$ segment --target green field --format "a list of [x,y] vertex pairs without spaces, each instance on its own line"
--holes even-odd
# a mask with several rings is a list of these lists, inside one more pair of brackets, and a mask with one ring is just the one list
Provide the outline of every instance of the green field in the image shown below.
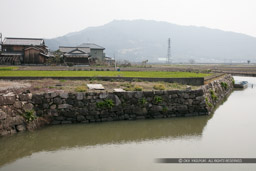
[[0,71],[8,71],[17,70],[18,68],[19,67],[15,67],[11,66],[12,67],[0,67]]
[[193,77],[205,77],[211,75],[209,74],[200,73],[184,72],[176,72],[156,71],[138,71],[140,72],[134,71],[119,71],[121,72],[115,71],[12,71],[0,70],[0,77],[8,77],[12,76],[17,77],[98,77],[102,76],[117,77],[145,77],[166,78],[172,78]]

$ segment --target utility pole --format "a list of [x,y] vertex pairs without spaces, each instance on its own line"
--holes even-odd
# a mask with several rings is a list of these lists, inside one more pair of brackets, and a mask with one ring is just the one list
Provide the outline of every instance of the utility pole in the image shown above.
[[2,33],[0,33],[0,53],[2,50]]
[[167,58],[167,62],[169,65],[172,61],[171,60],[171,40],[172,39],[168,38],[168,45]]
[[115,54],[114,52],[114,56],[115,66],[115,72],[117,70],[116,59]]

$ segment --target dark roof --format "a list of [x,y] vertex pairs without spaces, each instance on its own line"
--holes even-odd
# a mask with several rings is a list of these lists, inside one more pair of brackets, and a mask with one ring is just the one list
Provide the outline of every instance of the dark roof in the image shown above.
[[77,49],[74,49],[69,52],[66,53],[68,54],[89,54],[84,51],[80,49],[76,48]]
[[45,57],[52,57],[48,55],[43,53],[38,53],[41,55]]
[[[20,52],[4,52],[0,54],[3,56],[20,56],[24,55]],[[0,55],[0,57],[1,57],[1,56]]]
[[31,49],[33,49],[44,52],[44,50],[40,48],[35,47],[31,46],[33,47],[29,47],[24,49],[25,51]]
[[3,42],[2,44],[5,45],[26,45],[30,46],[28,45],[40,46],[44,46],[44,40],[40,38],[14,38],[6,37]]
[[59,50],[64,53],[66,53],[70,52],[74,50],[78,50],[77,49],[84,52],[85,53],[90,53],[90,48],[88,47],[75,47],[63,46],[59,46]]
[[88,54],[64,54],[65,57],[72,58],[87,58],[91,56]]
[[100,49],[104,50],[105,48],[95,44],[91,43],[84,43],[78,46],[79,47],[89,47],[91,49]]

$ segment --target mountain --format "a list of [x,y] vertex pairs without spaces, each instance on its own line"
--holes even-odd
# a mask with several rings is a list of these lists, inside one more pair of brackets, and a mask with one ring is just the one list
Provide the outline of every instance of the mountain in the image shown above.
[[52,50],[57,50],[59,45],[72,46],[76,46],[86,42],[95,43],[106,48],[106,56],[115,57],[119,60],[125,59],[133,62],[137,62],[148,59],[151,62],[159,62],[159,58],[166,58],[168,46],[168,38],[171,38],[171,55],[174,62],[187,62],[191,61],[200,62],[238,62],[250,60],[253,61],[256,57],[256,38],[254,37],[243,34],[202,27],[190,26],[184,26],[163,22],[147,20],[115,20],[100,27],[89,27],[81,31],[70,33],[61,37],[46,40],[46,45]]

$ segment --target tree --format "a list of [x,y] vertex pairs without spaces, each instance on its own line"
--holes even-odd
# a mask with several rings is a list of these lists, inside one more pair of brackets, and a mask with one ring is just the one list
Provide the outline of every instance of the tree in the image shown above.
[[251,61],[249,60],[247,60],[247,62],[249,65]]
[[53,52],[54,58],[53,62],[54,60],[54,63],[59,64],[64,62],[62,54],[63,53],[59,50],[57,50]]

